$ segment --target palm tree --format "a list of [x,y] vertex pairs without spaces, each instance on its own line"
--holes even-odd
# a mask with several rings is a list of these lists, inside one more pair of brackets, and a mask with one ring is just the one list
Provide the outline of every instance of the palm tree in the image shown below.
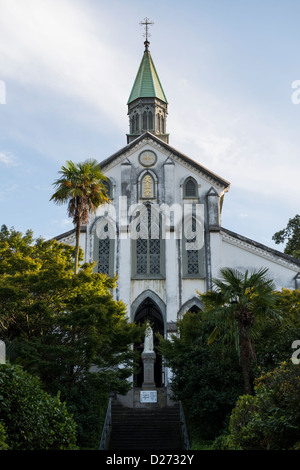
[[79,245],[81,226],[89,221],[89,214],[96,211],[99,206],[104,203],[109,202],[104,182],[106,178],[102,173],[96,160],[89,159],[77,164],[71,161],[67,161],[64,167],[63,165],[60,171],[61,177],[52,184],[56,187],[56,191],[49,200],[53,200],[57,204],[61,204],[68,203],[68,215],[73,218],[73,223],[76,228],[75,263],[74,270],[76,275],[78,271],[79,255]]
[[250,274],[247,270],[244,274],[236,270],[229,268],[224,268],[220,270],[222,278],[213,280],[213,289],[204,294],[198,293],[203,301],[205,308],[204,317],[211,321],[214,327],[209,339],[210,342],[214,341],[218,336],[222,336],[223,341],[234,340],[240,358],[242,370],[245,394],[251,394],[252,390],[250,376],[250,360],[255,358],[255,353],[253,340],[258,332],[259,328],[267,317],[276,320],[281,320],[276,308],[276,302],[275,287],[272,281],[266,278],[267,269],[261,269]]

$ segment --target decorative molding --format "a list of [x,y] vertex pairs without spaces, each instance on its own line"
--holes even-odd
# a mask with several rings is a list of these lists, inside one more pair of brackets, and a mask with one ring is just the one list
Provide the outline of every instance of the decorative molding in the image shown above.
[[257,255],[277,264],[290,269],[295,269],[296,273],[299,271],[299,264],[295,263],[291,260],[287,259],[284,254],[270,248],[262,245],[249,239],[247,239],[239,235],[235,234],[230,234],[226,232],[221,228],[220,233],[221,231],[222,239],[223,241],[237,247]]
[[151,138],[147,136],[140,140],[121,155],[117,156],[108,163],[101,167],[103,170],[105,172],[109,170],[125,160],[132,155],[144,147],[149,144],[162,153],[168,158],[170,158],[189,170],[189,171],[198,175],[208,183],[218,187],[219,188],[224,190],[224,185],[220,183],[215,179],[213,174],[211,177],[196,167],[197,163],[195,161],[195,165],[184,160],[180,156],[175,154],[172,150],[166,150],[166,148],[158,142]]
[[61,239],[57,240],[59,243],[67,244],[68,245],[75,246],[76,239],[75,234],[68,236],[64,238],[59,238]]
[[151,150],[144,150],[139,154],[138,159],[140,164],[144,167],[150,167],[155,166],[155,165],[157,161],[157,155]]

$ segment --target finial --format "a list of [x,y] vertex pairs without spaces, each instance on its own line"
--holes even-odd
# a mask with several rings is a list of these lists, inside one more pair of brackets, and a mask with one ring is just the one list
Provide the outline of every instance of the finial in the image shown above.
[[149,25],[154,25],[154,22],[150,21],[148,17],[144,18],[144,21],[140,22],[141,27],[142,26],[145,26],[145,32],[143,36],[144,36],[146,40],[145,39],[144,45],[145,43],[145,52],[149,50],[149,47],[150,43],[148,40],[148,39],[151,35],[149,32],[148,27],[149,29]]

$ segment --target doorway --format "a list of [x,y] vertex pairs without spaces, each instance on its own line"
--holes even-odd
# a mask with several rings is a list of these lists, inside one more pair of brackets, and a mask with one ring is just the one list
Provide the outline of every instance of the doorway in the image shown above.
[[[162,358],[157,349],[159,341],[157,337],[157,333],[160,333],[163,337],[164,333],[164,324],[162,315],[160,310],[156,303],[148,296],[141,304],[138,308],[135,315],[134,319],[135,323],[143,324],[148,321],[153,329],[153,334],[154,350],[156,354],[156,361],[154,367],[154,378],[156,387],[163,387],[164,385],[163,373]],[[138,370],[134,377],[135,386],[139,388],[142,387],[143,379],[143,363],[140,356],[140,361]],[[139,344],[140,345],[135,345],[135,349],[142,353],[143,351],[143,345]]]

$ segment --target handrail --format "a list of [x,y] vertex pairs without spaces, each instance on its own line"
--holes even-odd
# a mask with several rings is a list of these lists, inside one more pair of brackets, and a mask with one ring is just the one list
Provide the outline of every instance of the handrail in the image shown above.
[[111,398],[109,398],[107,410],[105,419],[104,424],[102,429],[101,442],[100,440],[99,450],[105,450],[107,449],[108,441],[111,429],[111,422],[112,424],[111,415]]
[[184,449],[186,450],[190,450],[190,444],[188,435],[187,428],[184,411],[183,406],[181,400],[180,403],[180,417],[182,432],[184,443]]

